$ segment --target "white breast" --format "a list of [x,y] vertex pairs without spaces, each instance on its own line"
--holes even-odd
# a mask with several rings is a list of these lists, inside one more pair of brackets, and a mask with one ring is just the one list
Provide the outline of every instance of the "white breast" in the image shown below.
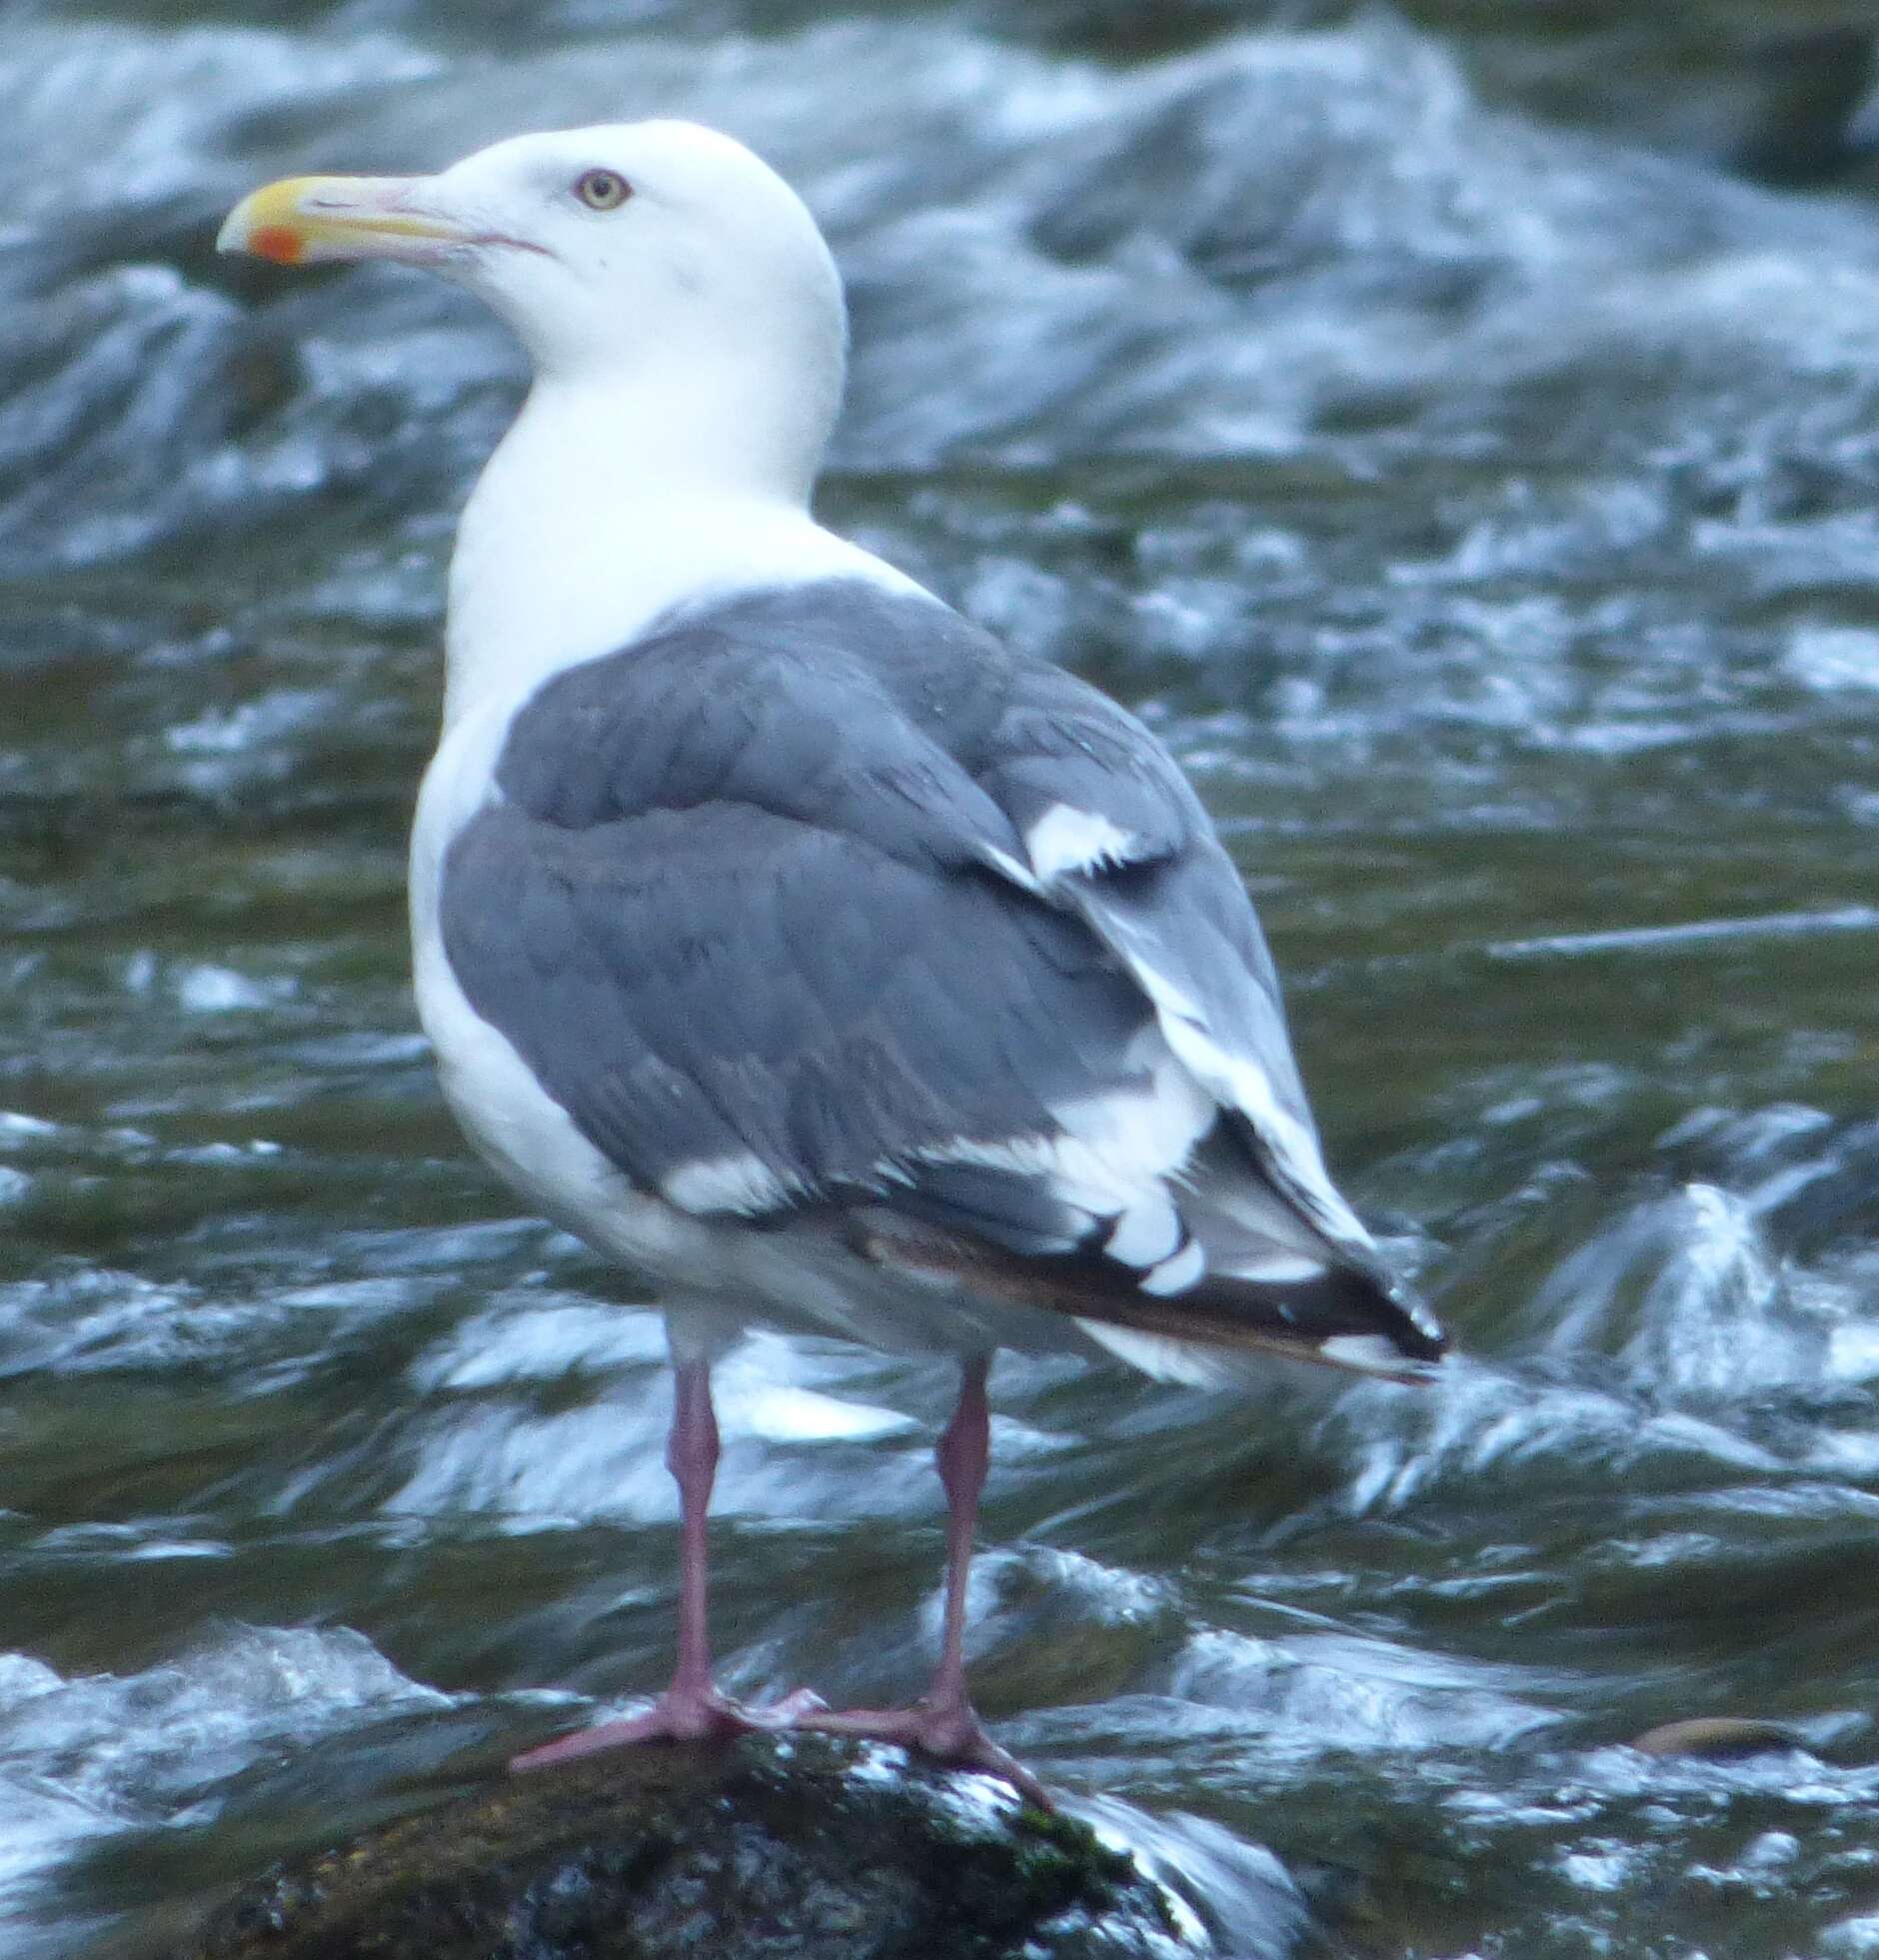
[[466,825],[500,794],[495,777],[516,714],[557,672],[626,649],[651,622],[683,605],[804,578],[869,578],[902,590],[920,590],[902,574],[785,504],[707,516],[677,500],[610,528],[611,554],[599,555],[593,534],[525,524],[512,532],[493,527],[485,488],[495,476],[499,505],[508,501],[501,472],[492,466],[466,517],[453,567],[446,727],[421,789],[412,841],[409,884],[415,993],[420,1017],[433,1044],[446,1099],[475,1146],[533,1206],[602,1249],[673,1276],[708,1276],[724,1266],[722,1239],[731,1231],[635,1191],[543,1088],[509,1038],[473,1009],[449,965],[438,919],[445,854]]

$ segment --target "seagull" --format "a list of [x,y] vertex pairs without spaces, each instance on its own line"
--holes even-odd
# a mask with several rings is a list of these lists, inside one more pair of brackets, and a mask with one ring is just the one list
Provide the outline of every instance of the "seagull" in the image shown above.
[[[848,324],[840,274],[808,207],[775,171],[730,136],[675,120],[518,136],[427,177],[296,177],[257,189],[228,216],[218,246],[287,265],[380,259],[436,271],[484,300],[533,358],[533,386],[465,506],[449,574],[443,728],[416,810],[410,878],[415,993],[449,1103],[473,1144],[535,1209],[658,1282],[676,1380],[668,1459],[682,1504],[676,1672],[651,1709],[519,1756],[520,1768],[649,1738],[690,1739],[789,1724],[883,1738],[1042,1790],[983,1730],[962,1664],[967,1568],[988,1452],[987,1365],[996,1348],[1115,1356],[1157,1378],[1229,1385],[1277,1354],[1405,1380],[1432,1376],[1446,1343],[1330,1180],[1287,1035],[1275,971],[1241,882],[1179,766],[1136,717],[1057,666],[1010,651],[901,572],[816,522],[811,495],[843,396]],[[928,1695],[911,1709],[833,1711],[808,1693],[752,1708],[716,1688],[707,1628],[707,1514],[719,1449],[710,1370],[751,1321],[957,1359],[960,1393],[936,1452],[948,1510],[941,1655]]]

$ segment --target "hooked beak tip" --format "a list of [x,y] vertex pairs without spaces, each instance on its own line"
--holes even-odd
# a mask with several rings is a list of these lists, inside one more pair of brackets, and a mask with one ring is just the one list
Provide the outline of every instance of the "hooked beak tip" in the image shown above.
[[298,177],[267,184],[241,200],[223,223],[215,243],[220,252],[249,254],[277,264],[385,259],[422,263],[435,259],[440,248],[469,242],[462,228],[440,215],[415,208],[409,197],[416,178]]

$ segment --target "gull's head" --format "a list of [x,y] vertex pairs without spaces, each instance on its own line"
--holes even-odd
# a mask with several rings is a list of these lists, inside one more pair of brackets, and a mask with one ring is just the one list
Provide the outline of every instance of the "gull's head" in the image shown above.
[[784,373],[832,419],[843,366],[845,318],[839,277],[814,219],[784,179],[733,138],[688,122],[654,121],[523,136],[497,143],[430,177],[297,177],[266,186],[240,202],[221,229],[218,246],[290,265],[381,259],[430,269],[472,290],[514,329],[544,378],[604,379],[641,369],[715,376],[732,392],[756,373]]

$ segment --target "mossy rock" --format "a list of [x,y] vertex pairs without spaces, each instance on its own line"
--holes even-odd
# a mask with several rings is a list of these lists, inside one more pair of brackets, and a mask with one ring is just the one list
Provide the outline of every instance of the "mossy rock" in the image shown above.
[[1080,1824],[1018,1803],[1001,1785],[909,1760],[898,1751],[812,1736],[749,1736],[721,1746],[651,1746],[605,1753],[520,1777],[275,1868],[215,1910],[178,1960],[652,1960],[709,1954],[713,1960],[1171,1960],[1194,1951],[1166,1894]]

